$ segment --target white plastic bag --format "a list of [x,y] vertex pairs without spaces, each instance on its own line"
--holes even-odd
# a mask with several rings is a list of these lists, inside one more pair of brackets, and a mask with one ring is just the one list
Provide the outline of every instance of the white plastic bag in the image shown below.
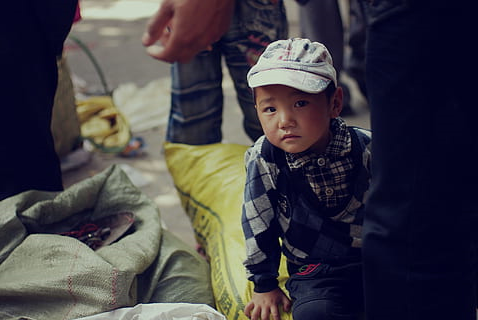
[[157,127],[166,127],[169,115],[170,97],[170,78],[160,78],[150,82],[145,86],[140,88],[133,83],[126,83],[119,86],[113,92],[113,101],[117,107],[127,119],[133,133],[137,133]]
[[225,316],[221,314],[208,305],[204,304],[176,303],[154,303],[150,304],[139,304],[133,307],[116,309],[112,311],[106,312],[91,316],[76,319],[78,320],[133,320],[131,319],[140,320],[226,320]]

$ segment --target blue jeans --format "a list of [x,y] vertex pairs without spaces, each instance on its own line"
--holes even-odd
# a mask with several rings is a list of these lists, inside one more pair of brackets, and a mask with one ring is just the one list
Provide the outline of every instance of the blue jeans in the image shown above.
[[255,109],[251,91],[247,84],[246,76],[251,66],[255,64],[261,53],[270,42],[287,37],[288,30],[285,9],[282,1],[274,5],[268,0],[238,0],[236,4],[236,9],[230,29],[218,42],[214,44],[211,52],[199,53],[190,63],[174,63],[171,70],[172,82],[171,107],[166,139],[171,142],[196,145],[222,142],[221,128],[223,107],[222,70],[222,60],[224,59],[234,84],[238,101],[244,115],[243,126],[246,133],[253,141],[263,134]]
[[451,319],[476,319],[476,243],[478,208],[476,203],[478,174],[477,166],[478,140],[475,124],[477,118],[476,95],[476,80],[467,81],[469,75],[475,75],[477,58],[472,56],[471,43],[467,33],[474,13],[471,5],[445,1],[419,1],[407,0],[385,1],[373,0],[369,8],[370,23],[367,38],[367,84],[373,134],[372,161],[372,186],[366,208],[363,235],[364,282],[366,315],[368,320]]

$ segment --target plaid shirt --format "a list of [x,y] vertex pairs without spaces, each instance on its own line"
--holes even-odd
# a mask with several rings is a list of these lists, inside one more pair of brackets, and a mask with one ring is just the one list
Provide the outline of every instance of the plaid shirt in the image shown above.
[[336,208],[346,200],[350,194],[348,190],[351,183],[348,178],[354,167],[353,160],[349,155],[351,151],[351,141],[350,134],[347,130],[345,123],[342,119],[336,119],[331,124],[331,130],[333,133],[333,139],[328,145],[324,155],[318,154],[308,151],[300,153],[285,153],[288,166],[293,171],[303,171],[312,189],[320,201],[328,208]]
[[[270,291],[277,282],[277,273],[281,252],[278,238],[282,238],[283,249],[289,260],[306,261],[309,253],[299,249],[291,244],[283,235],[287,235],[288,230],[293,222],[286,216],[287,204],[277,196],[279,187],[277,183],[280,172],[280,167],[265,155],[263,148],[267,141],[263,135],[246,153],[245,160],[247,173],[244,198],[242,222],[246,243],[247,257],[244,262],[248,275],[249,280],[254,281],[257,291]],[[354,128],[358,136],[363,135],[366,139],[360,139],[361,165],[366,168],[367,176],[357,176],[364,181],[351,181],[356,164],[352,156],[352,139],[345,123],[340,117],[331,121],[332,140],[328,145],[324,154],[318,154],[310,151],[294,154],[283,152],[289,170],[300,174],[304,177],[319,200],[319,212],[328,214],[320,217],[355,225],[350,230],[350,235],[353,239],[352,246],[360,247],[361,221],[357,221],[356,212],[361,207],[366,196],[366,190],[362,190],[362,194],[355,198],[356,184],[365,185],[368,189],[370,150],[370,131]],[[303,242],[311,241],[310,237],[303,235]],[[319,232],[317,229],[313,236],[317,241]]]

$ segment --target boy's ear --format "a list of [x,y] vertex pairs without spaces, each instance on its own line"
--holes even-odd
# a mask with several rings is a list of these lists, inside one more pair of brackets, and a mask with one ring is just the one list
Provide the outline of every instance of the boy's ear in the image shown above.
[[332,105],[332,117],[335,118],[339,116],[342,110],[343,106],[343,91],[342,87],[337,87],[331,101]]

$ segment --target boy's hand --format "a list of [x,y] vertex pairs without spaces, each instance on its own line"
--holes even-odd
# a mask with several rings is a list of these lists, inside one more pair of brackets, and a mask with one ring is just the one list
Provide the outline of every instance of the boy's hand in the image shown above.
[[289,312],[291,306],[291,302],[281,289],[278,288],[272,291],[263,293],[258,293],[254,292],[251,300],[246,306],[244,310],[245,315],[252,320],[269,320],[271,315],[274,320],[280,320],[280,315],[279,306],[282,305],[284,311]]

